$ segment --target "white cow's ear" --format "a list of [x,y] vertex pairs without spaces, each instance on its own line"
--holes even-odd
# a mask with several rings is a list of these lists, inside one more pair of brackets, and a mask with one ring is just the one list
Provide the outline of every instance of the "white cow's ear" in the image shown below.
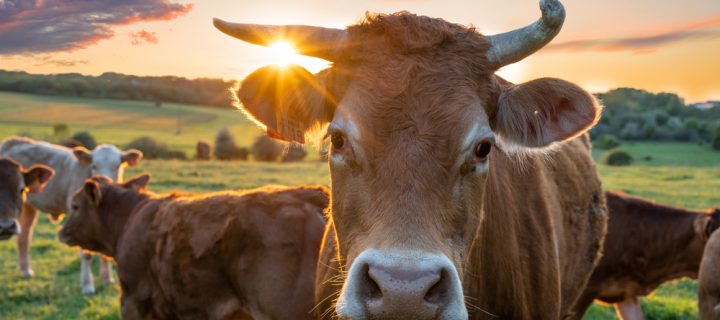
[[29,193],[38,193],[42,192],[47,183],[55,175],[55,171],[51,168],[43,165],[34,165],[23,172],[24,180],[26,187],[27,185]]
[[143,156],[143,152],[135,149],[131,149],[123,152],[122,158],[122,162],[126,163],[130,166],[135,166],[139,164],[140,160],[142,160]]
[[334,107],[334,101],[323,83],[314,75],[302,67],[293,65],[280,68],[275,66],[266,66],[255,71],[244,80],[235,94],[237,99],[242,105],[238,106],[256,123],[267,130],[268,136],[292,142],[304,143],[304,135],[310,132],[331,120]]
[[90,199],[95,206],[95,207],[99,207],[100,205],[102,196],[101,195],[100,186],[97,182],[90,179],[88,179],[85,183],[83,189],[85,193]]
[[91,152],[87,149],[83,147],[76,147],[74,148],[73,149],[73,153],[81,165],[86,166],[90,165],[92,162],[92,156]]

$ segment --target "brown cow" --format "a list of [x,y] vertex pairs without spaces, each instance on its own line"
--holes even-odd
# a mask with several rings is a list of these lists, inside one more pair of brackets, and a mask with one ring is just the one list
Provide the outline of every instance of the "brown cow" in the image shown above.
[[720,232],[714,232],[711,236],[705,248],[703,258],[700,266],[699,277],[699,288],[698,296],[699,300],[700,316],[700,320],[720,320]]
[[18,220],[24,204],[26,193],[38,193],[42,191],[47,183],[55,174],[54,170],[44,165],[34,165],[26,170],[19,164],[10,158],[4,157],[0,157],[0,240],[8,240],[14,235],[20,234],[21,230]]
[[720,226],[720,208],[713,211],[692,211],[654,203],[650,201],[613,192],[606,192],[609,219],[607,236],[604,241],[604,252],[575,308],[577,318],[581,318],[595,298],[606,303],[615,304],[617,314],[623,319],[642,319],[643,315],[637,296],[644,296],[652,292],[662,283],[676,278],[685,277],[697,278],[704,247],[709,235]]
[[216,27],[227,34],[252,43],[266,45],[283,36],[295,42],[298,52],[332,61],[333,66],[315,75],[300,67],[262,68],[245,79],[236,95],[245,110],[273,136],[301,143],[307,133],[326,133],[332,145],[329,162],[332,182],[331,222],[327,228],[318,271],[316,299],[325,318],[376,319],[557,319],[566,316],[581,293],[598,258],[606,224],[605,201],[585,137],[577,138],[596,122],[601,110],[592,96],[577,86],[559,79],[539,79],[516,86],[493,74],[500,67],[523,59],[550,41],[559,31],[565,15],[563,7],[557,0],[541,0],[542,19],[525,28],[494,36],[484,36],[467,27],[404,12],[390,15],[368,15],[364,21],[345,30],[306,26],[277,26],[238,24],[215,20]]
[[73,197],[71,213],[59,236],[61,241],[115,258],[122,291],[121,308],[123,319],[234,319],[252,317],[256,319],[309,319],[313,303],[314,274],[325,221],[322,212],[328,203],[327,189],[323,187],[267,187],[244,192],[228,192],[197,196],[172,194],[156,195],[143,190],[150,176],[144,175],[120,185],[100,177],[91,178]]

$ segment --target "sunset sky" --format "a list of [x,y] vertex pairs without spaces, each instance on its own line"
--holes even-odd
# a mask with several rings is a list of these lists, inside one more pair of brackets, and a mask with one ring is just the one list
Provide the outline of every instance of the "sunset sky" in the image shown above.
[[[189,77],[221,77],[227,79],[240,79],[257,68],[275,61],[270,50],[235,40],[217,31],[212,25],[212,17],[239,22],[275,24],[306,24],[330,27],[343,27],[362,18],[365,11],[389,13],[404,10],[467,25],[472,24],[485,34],[502,32],[528,24],[540,16],[537,0],[374,0],[368,1],[346,0],[263,1],[231,0],[178,1],[152,0],[79,1],[75,0],[0,0],[0,69],[25,71],[33,73],[59,73],[74,72],[96,75],[109,71],[140,75],[175,75]],[[502,71],[503,75],[516,82],[549,76],[573,81],[594,92],[625,86],[640,88],[655,92],[663,91],[676,92],[691,102],[720,99],[720,0],[661,1],[657,0],[563,0],[567,10],[567,18],[562,32],[549,46],[529,58]],[[297,60],[313,72],[325,66],[322,61],[310,58]]]

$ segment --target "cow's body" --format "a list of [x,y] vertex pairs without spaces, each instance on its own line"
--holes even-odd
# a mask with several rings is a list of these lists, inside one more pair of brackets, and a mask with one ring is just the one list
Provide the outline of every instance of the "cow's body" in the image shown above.
[[[24,276],[29,277],[33,275],[28,252],[29,245],[32,235],[32,228],[35,222],[38,211],[50,214],[52,220],[59,220],[64,213],[68,212],[70,200],[74,192],[83,185],[84,181],[94,175],[102,175],[115,180],[122,180],[123,170],[127,164],[134,165],[142,158],[142,153],[136,150],[124,152],[111,145],[99,145],[91,152],[81,147],[72,149],[62,146],[25,138],[13,137],[5,140],[0,145],[0,156],[10,157],[26,167],[38,164],[45,165],[53,169],[56,173],[55,177],[48,183],[43,192],[29,195],[20,218],[20,224],[23,231],[18,238],[18,250],[20,270]],[[81,253],[81,284],[83,293],[88,294],[94,293],[94,286],[92,274],[90,270],[90,260],[92,256],[88,253]],[[101,264],[101,276],[105,282],[113,282],[110,261],[103,260]]]
[[576,317],[580,319],[595,298],[605,303],[616,304],[616,311],[626,319],[637,319],[643,317],[637,297],[648,295],[664,282],[681,277],[697,278],[704,247],[710,233],[720,226],[720,212],[694,211],[662,205],[642,199],[611,192],[606,192],[609,216],[608,231],[605,239],[603,256],[594,271],[583,294],[576,307]]
[[705,320],[720,320],[720,232],[714,232],[710,238],[705,248],[703,258],[700,266],[698,296],[700,312],[700,319]]
[[[325,223],[322,212],[328,202],[327,189],[320,187],[268,187],[241,193],[230,192],[200,196],[156,195],[127,189],[97,179],[102,200],[93,218],[76,218],[74,211],[60,234],[62,241],[102,253],[115,258],[122,289],[122,314],[124,319],[174,318],[221,319],[310,319],[313,300],[314,275],[318,251]],[[79,192],[75,199],[79,211],[86,210],[88,204],[82,201],[83,193]],[[73,219],[99,219],[102,224],[83,224]],[[98,225],[109,226],[96,229]]]
[[566,12],[557,0],[540,0],[542,19],[526,27],[494,36],[483,36],[471,28],[405,12],[365,16],[365,20],[344,30],[304,26],[276,26],[237,24],[216,20],[215,25],[225,33],[248,42],[264,45],[279,37],[291,38],[299,52],[333,61],[333,66],[314,75],[299,67],[262,68],[245,78],[236,95],[244,111],[274,136],[301,143],[315,131],[324,130],[331,143],[329,162],[332,184],[331,217],[320,258],[316,298],[324,318],[371,319],[555,319],[568,316],[598,259],[606,224],[605,202],[586,137],[579,137],[599,119],[600,109],[593,97],[579,87],[559,79],[543,78],[516,85],[493,74],[498,68],[520,60],[541,48],[559,32]]

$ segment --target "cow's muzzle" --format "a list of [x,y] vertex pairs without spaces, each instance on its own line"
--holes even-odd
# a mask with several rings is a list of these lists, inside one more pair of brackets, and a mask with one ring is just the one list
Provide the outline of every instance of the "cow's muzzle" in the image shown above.
[[18,235],[20,232],[20,226],[17,220],[13,219],[6,219],[4,220],[0,220],[0,240],[6,240],[10,239],[14,235]]
[[339,318],[362,319],[467,319],[468,315],[464,303],[462,287],[455,267],[444,255],[419,251],[383,251],[371,249],[363,252],[355,260],[350,268],[346,282],[336,307]]

